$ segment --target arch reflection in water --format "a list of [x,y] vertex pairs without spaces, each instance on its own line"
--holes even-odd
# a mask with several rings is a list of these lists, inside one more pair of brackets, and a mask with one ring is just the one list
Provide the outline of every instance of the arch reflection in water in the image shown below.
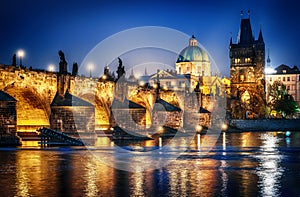
[[273,135],[276,133],[264,133],[261,135],[261,139],[263,144],[260,149],[264,154],[258,156],[259,160],[259,165],[257,168],[257,174],[259,178],[258,187],[259,185],[261,195],[264,196],[277,196],[281,194],[279,192],[280,188],[280,184],[281,186],[280,180],[283,174],[284,170],[279,164],[281,162],[282,158],[283,157],[279,154],[278,147],[278,142],[279,142],[278,138]]

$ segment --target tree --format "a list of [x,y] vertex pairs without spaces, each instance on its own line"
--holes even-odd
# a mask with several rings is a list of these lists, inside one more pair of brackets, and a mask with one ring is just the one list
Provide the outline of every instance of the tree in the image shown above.
[[274,110],[282,115],[282,117],[284,117],[292,115],[298,111],[299,111],[299,109],[296,102],[294,100],[293,96],[289,94],[288,95],[288,91],[283,83],[279,81],[275,81],[272,85],[269,85],[269,94],[270,100],[268,104],[271,110],[270,111]]

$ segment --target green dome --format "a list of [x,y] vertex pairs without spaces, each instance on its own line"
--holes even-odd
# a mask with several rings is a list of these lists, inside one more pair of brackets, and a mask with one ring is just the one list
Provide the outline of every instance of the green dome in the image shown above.
[[189,46],[188,46],[181,51],[177,60],[177,63],[182,62],[209,62],[209,58],[205,50],[197,46],[197,41],[195,37],[193,35],[192,37],[189,41]]

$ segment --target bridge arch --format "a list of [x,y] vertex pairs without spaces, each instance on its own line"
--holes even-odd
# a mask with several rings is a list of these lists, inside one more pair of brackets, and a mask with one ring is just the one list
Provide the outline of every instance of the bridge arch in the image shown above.
[[19,132],[34,131],[38,128],[43,127],[49,127],[50,125],[49,121],[50,111],[50,104],[48,96],[39,94],[37,90],[33,87],[28,85],[22,84],[20,87],[20,84],[12,82],[5,87],[3,91],[7,93],[13,97],[17,100],[16,106],[17,116],[17,131]]
[[99,129],[101,129],[108,128],[110,123],[110,114],[111,98],[104,97],[90,92],[85,92],[81,94],[78,97],[85,100],[89,102],[95,106],[95,124],[96,130]]

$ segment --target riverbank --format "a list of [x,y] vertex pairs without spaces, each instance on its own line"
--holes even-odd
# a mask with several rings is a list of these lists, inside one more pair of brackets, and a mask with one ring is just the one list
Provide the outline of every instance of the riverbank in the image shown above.
[[0,146],[18,146],[22,145],[21,140],[18,136],[6,134],[1,134],[0,137]]
[[228,132],[234,132],[253,131],[300,131],[300,119],[269,119],[249,120],[241,120],[235,119],[229,121],[229,125]]

